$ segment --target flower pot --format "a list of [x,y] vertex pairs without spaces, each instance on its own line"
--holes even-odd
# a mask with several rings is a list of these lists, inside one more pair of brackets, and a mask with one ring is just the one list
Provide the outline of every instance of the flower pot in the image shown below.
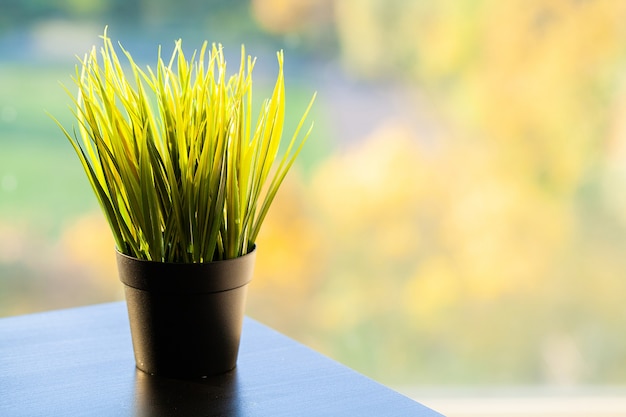
[[256,252],[255,247],[250,253],[238,258],[206,263],[168,263],[140,260],[117,252],[117,259],[119,275],[124,287],[128,310],[136,367],[147,373],[171,377],[190,378],[220,374],[233,369],[236,365],[244,313],[247,288],[252,276]]

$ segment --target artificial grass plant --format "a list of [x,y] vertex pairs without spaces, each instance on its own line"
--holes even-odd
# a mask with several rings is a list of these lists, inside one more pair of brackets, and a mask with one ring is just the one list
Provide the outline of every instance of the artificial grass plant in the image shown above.
[[282,51],[277,53],[278,75],[271,98],[265,98],[253,125],[252,92],[252,72],[255,61],[242,50],[239,72],[227,76],[225,59],[221,45],[208,46],[207,42],[187,61],[182,49],[182,41],[178,39],[168,63],[162,59],[160,47],[156,69],[138,67],[129,52],[119,47],[127,59],[130,69],[128,78],[105,29],[102,48],[94,47],[79,63],[74,81],[78,87],[78,95],[73,98],[78,129],[71,133],[57,122],[76,151],[113,233],[118,251],[140,259],[167,262],[207,262],[238,257],[252,249],[264,219],[281,184],[310,134],[312,125],[304,135],[299,134],[315,97],[310,102],[283,153],[280,146],[286,109]]

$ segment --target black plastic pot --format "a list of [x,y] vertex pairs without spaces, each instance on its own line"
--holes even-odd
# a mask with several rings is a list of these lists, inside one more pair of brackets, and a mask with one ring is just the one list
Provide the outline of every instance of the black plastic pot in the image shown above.
[[192,378],[220,374],[233,369],[236,365],[246,300],[247,286],[252,277],[256,253],[255,247],[250,253],[238,258],[207,263],[166,263],[140,260],[117,252],[117,260],[120,279],[124,285],[134,352],[137,368],[150,374],[181,378]]

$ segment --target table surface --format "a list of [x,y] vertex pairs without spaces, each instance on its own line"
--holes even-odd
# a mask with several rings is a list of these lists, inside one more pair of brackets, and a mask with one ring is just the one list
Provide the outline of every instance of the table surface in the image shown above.
[[125,302],[111,303],[0,319],[0,416],[305,416],[412,416],[421,417],[442,416],[436,412],[320,354],[249,318],[245,319],[238,363],[236,369],[224,375],[195,381],[170,379],[148,375],[135,368]]

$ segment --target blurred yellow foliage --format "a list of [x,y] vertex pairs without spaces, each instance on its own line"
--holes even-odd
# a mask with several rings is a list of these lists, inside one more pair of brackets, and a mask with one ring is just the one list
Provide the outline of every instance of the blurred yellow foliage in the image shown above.
[[257,242],[258,252],[257,270],[261,271],[260,276],[253,285],[260,290],[268,290],[283,287],[296,297],[306,296],[313,282],[312,276],[320,272],[315,266],[324,263],[326,257],[323,243],[325,239],[324,231],[316,228],[313,219],[314,215],[306,215],[310,208],[305,200],[297,171],[295,169],[283,184],[271,210],[271,215],[263,226],[262,231]]
[[[586,1],[499,0],[420,2],[414,0],[383,2],[376,0],[336,2],[339,31],[346,63],[353,72],[381,78],[402,76],[420,79],[424,88],[435,92],[457,122],[472,129],[501,158],[504,168],[512,171],[517,178],[526,178],[558,192],[572,193],[592,161],[590,156],[598,142],[598,131],[606,121],[604,100],[623,60],[621,52],[625,35],[622,23],[626,17],[626,3],[608,0]],[[370,15],[370,20],[353,19],[354,13]],[[363,31],[376,38],[376,42],[369,42]]]
[[[414,210],[419,198],[428,192],[428,184],[423,181],[424,167],[418,160],[416,141],[411,132],[401,126],[387,126],[363,139],[363,143],[342,154],[333,155],[321,164],[316,171],[312,183],[312,198],[317,208],[327,216],[334,227],[341,228],[344,239],[354,239],[356,232],[379,220],[393,223],[399,220],[401,224],[406,224],[403,218]],[[393,247],[392,251],[398,250],[403,251],[401,247]]]
[[[395,377],[430,381],[449,371],[457,382],[466,380],[573,383],[594,379],[626,381],[605,358],[626,366],[626,359],[609,346],[624,346],[624,338],[609,329],[626,325],[620,306],[626,286],[620,272],[624,270],[626,202],[622,188],[626,186],[626,137],[623,126],[626,29],[626,3],[608,0],[583,1],[499,0],[421,2],[416,0],[336,0],[334,6],[343,63],[351,73],[365,79],[416,85],[436,106],[445,132],[427,140],[407,126],[388,123],[354,146],[323,161],[298,188],[306,229],[320,231],[323,263],[316,263],[315,291],[299,293],[298,326],[284,322],[284,329],[378,377],[390,377],[378,366],[382,354]],[[540,349],[550,344],[550,358],[559,357],[562,350],[581,352],[581,356],[562,354],[564,364],[547,363]],[[547,343],[555,333],[570,341],[566,347]],[[553,369],[573,369],[582,366],[587,372],[553,373]],[[291,272],[304,277],[309,264]],[[320,334],[328,336],[328,344],[320,343]],[[282,221],[272,213],[270,223]],[[438,358],[431,370],[429,357]],[[319,334],[310,338],[303,329]]]
[[407,284],[402,302],[408,317],[413,317],[421,322],[429,323],[428,319],[450,308],[460,301],[462,295],[463,285],[459,278],[459,273],[453,267],[450,261],[442,256],[434,256],[425,260],[418,268],[415,274]]
[[261,26],[270,32],[281,34],[300,31],[311,28],[317,24],[330,20],[331,0],[251,0],[251,7],[252,13]]
[[111,231],[103,215],[99,212],[93,212],[84,215],[65,228],[60,240],[60,251],[73,263],[75,268],[90,270],[103,285],[108,285],[113,289],[118,287],[119,282],[115,257],[115,245]]

